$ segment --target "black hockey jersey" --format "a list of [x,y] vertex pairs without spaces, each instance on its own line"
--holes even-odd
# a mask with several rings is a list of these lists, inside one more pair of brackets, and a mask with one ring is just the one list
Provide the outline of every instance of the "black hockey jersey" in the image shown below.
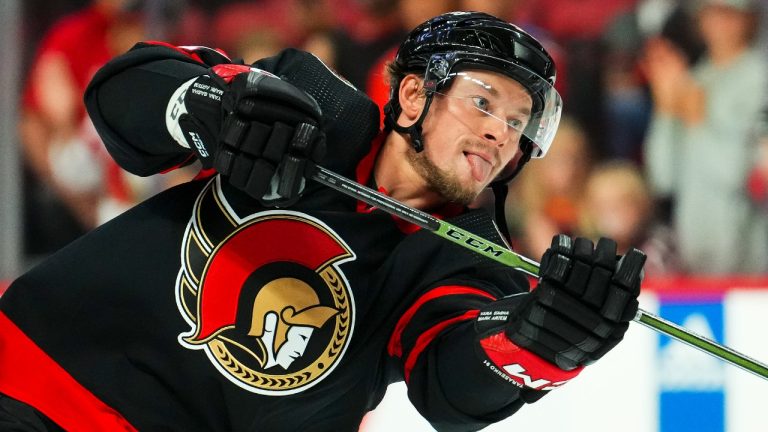
[[[376,406],[391,382],[407,380],[411,402],[440,430],[474,430],[506,417],[522,406],[517,388],[498,379],[482,365],[473,326],[480,307],[500,297],[528,289],[521,275],[320,185],[312,185],[298,203],[287,209],[267,209],[213,174],[160,193],[66,247],[15,281],[0,302],[0,392],[32,406],[68,430],[220,431],[356,431],[364,414]],[[114,158],[129,170],[149,174],[186,162],[187,157],[165,131],[163,111],[169,96],[180,83],[203,72],[220,57],[160,45],[142,45],[106,66],[95,78],[88,95],[89,112]],[[376,151],[378,118],[370,118],[370,101],[352,87],[337,87],[334,95],[321,95],[337,77],[312,55],[291,50],[257,64],[316,96],[324,110],[329,147],[326,167],[368,182]],[[485,236],[497,235],[483,212],[461,210],[451,221]]]

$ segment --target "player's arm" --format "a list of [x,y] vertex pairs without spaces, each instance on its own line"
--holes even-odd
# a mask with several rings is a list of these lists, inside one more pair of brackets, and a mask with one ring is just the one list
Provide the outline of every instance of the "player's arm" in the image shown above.
[[288,205],[297,199],[304,187],[306,174],[324,154],[324,134],[320,126],[322,115],[318,103],[303,91],[265,70],[230,63],[228,58],[214,50],[200,47],[175,47],[165,44],[140,44],[128,53],[115,59],[97,73],[86,92],[85,99],[89,113],[113,158],[125,169],[139,175],[151,175],[199,159],[204,168],[213,168],[227,178],[230,183],[267,205]]
[[[402,319],[390,345],[390,353],[402,359],[410,398],[419,411],[439,430],[479,429],[509,416],[525,404],[535,402],[548,392],[557,389],[579,374],[583,368],[602,357],[621,340],[638,307],[637,299],[645,256],[635,249],[617,261],[615,242],[603,239],[595,247],[590,240],[557,236],[543,258],[539,283],[535,290],[502,297],[497,295],[498,291],[477,282],[437,286],[426,292]],[[504,269],[500,268],[485,280],[499,287]]]
[[121,167],[137,175],[151,175],[191,161],[192,153],[178,145],[168,133],[165,123],[165,112],[170,98],[178,87],[191,78],[205,74],[209,68],[217,64],[229,63],[229,59],[217,51],[200,47],[181,48],[159,43],[139,43],[126,53],[115,58],[98,70],[85,92],[85,104],[89,115],[111,155]]

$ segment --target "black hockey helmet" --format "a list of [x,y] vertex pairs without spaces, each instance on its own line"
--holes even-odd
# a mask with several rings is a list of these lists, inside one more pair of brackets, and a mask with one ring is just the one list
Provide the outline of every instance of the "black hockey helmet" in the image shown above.
[[[508,182],[531,157],[543,157],[550,146],[559,122],[562,106],[561,99],[554,87],[556,72],[553,60],[537,40],[518,27],[488,14],[477,12],[450,12],[431,19],[413,29],[399,48],[390,70],[397,73],[392,77],[390,98],[385,108],[385,126],[410,135],[412,144],[417,151],[423,150],[421,126],[431,103],[434,94],[446,90],[460,71],[471,69],[487,70],[505,75],[520,83],[528,92],[533,102],[531,118],[522,132],[520,146],[523,151],[523,158],[517,163],[504,169],[495,182]],[[398,99],[399,83],[407,73],[423,74],[427,100],[421,116],[412,126],[404,127],[396,123],[401,110]]]

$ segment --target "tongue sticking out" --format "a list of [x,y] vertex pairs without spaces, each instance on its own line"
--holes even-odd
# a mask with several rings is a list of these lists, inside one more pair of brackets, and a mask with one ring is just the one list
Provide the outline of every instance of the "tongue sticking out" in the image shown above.
[[481,182],[488,178],[492,169],[492,165],[487,161],[481,157],[475,154],[467,154],[466,156],[469,163],[472,175],[478,182]]

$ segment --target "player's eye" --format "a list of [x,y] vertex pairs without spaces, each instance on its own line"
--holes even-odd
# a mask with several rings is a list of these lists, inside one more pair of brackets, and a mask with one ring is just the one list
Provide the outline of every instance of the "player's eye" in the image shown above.
[[512,118],[514,119],[508,119],[507,123],[510,128],[520,131],[522,131],[525,125],[524,121],[520,119],[516,119]]
[[488,112],[488,111],[490,107],[490,102],[485,97],[479,96],[472,96],[471,98],[473,103],[475,107],[483,111]]

